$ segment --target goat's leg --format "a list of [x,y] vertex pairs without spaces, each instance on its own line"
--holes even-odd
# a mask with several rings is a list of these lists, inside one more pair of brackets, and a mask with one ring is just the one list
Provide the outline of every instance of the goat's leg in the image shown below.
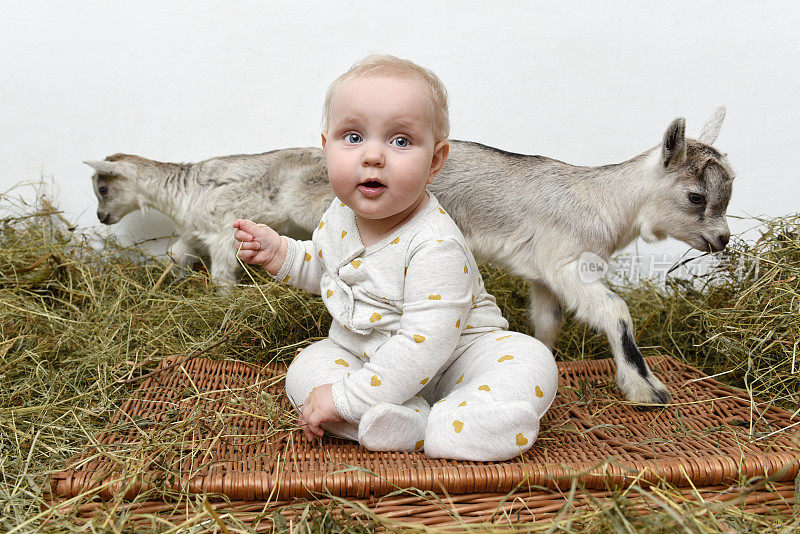
[[542,282],[535,279],[530,282],[530,298],[529,317],[534,326],[535,331],[534,336],[545,345],[548,349],[552,349],[555,343],[564,320],[563,312],[557,296]]
[[547,282],[549,287],[568,308],[573,311],[578,319],[605,333],[609,340],[617,369],[617,384],[627,399],[637,403],[662,404],[669,402],[670,396],[668,389],[650,370],[635,342],[633,325],[628,308],[623,299],[608,289],[599,281],[585,282],[579,277],[578,262],[573,262],[555,272],[548,275]]
[[171,259],[180,268],[172,271],[177,271],[175,274],[180,277],[185,275],[186,271],[191,269],[198,261],[201,261],[200,255],[194,245],[192,240],[184,237],[180,237],[173,243],[169,247],[167,254]]
[[217,285],[219,293],[228,293],[236,283],[237,278],[240,268],[237,257],[237,252],[234,246],[233,232],[229,232],[217,237],[216,241],[213,245],[209,246],[211,260],[210,273],[213,283]]

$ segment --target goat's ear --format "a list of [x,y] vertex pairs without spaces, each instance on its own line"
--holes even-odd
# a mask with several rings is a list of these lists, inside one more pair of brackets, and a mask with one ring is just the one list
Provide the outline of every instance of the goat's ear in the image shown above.
[[726,114],[726,107],[723,105],[719,105],[712,113],[703,127],[697,139],[697,140],[709,145],[712,145],[716,140],[718,136],[724,119]]
[[116,175],[131,179],[136,178],[136,166],[128,162],[117,162],[103,161],[90,160],[83,162],[102,174],[109,174]]
[[662,162],[665,167],[675,164],[679,164],[684,162],[686,158],[685,120],[682,116],[674,119],[667,129],[664,135],[662,147]]

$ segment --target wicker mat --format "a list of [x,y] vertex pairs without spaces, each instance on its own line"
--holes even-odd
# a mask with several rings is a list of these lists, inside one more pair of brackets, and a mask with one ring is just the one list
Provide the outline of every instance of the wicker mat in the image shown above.
[[[670,357],[647,357],[649,365],[673,393],[673,403],[667,408],[641,412],[621,399],[614,385],[615,368],[611,359],[562,363],[557,400],[543,420],[539,438],[528,454],[507,462],[465,462],[429,459],[422,453],[373,453],[353,442],[328,438],[313,444],[306,442],[299,431],[280,427],[289,407],[284,394],[276,405],[274,394],[282,393],[285,364],[255,365],[197,358],[177,366],[178,358],[168,359],[124,402],[107,427],[64,470],[51,476],[51,498],[59,502],[89,491],[102,501],[122,495],[129,499],[143,491],[156,491],[169,501],[169,491],[224,494],[241,513],[257,515],[266,502],[285,505],[293,498],[344,496],[394,515],[419,516],[422,522],[439,523],[452,516],[453,510],[482,519],[511,491],[526,493],[522,506],[532,518],[557,511],[574,480],[597,498],[636,482],[640,488],[654,483],[686,488],[686,494],[710,500],[740,499],[743,504],[783,510],[794,502],[794,480],[800,470],[800,425],[784,410],[749,399],[745,392],[731,388]],[[442,514],[442,506],[414,495],[401,495],[403,487],[445,495],[454,507]],[[742,486],[753,477],[768,477],[771,490],[743,492],[747,498],[723,490]],[[140,508],[164,509],[165,503],[137,503]],[[85,514],[104,505],[96,502],[84,506]]]
[[[523,490],[512,493],[491,493],[443,496],[400,493],[396,495],[349,500],[343,503],[331,498],[321,498],[310,501],[303,500],[210,502],[201,500],[193,502],[140,501],[129,503],[101,501],[80,505],[75,512],[79,519],[118,517],[125,513],[129,522],[140,525],[154,523],[153,517],[186,527],[199,524],[214,526],[210,509],[231,525],[231,518],[258,532],[286,531],[277,527],[276,512],[287,522],[297,521],[310,507],[365,520],[379,515],[381,523],[399,522],[441,527],[485,523],[500,525],[548,521],[558,518],[564,520],[594,510],[624,509],[625,516],[642,515],[660,511],[664,501],[664,491],[646,494],[581,488],[573,493],[542,489]],[[780,515],[797,514],[795,483],[791,482],[765,483],[761,481],[752,484],[671,489],[666,490],[672,503],[692,502],[697,515],[733,507],[755,514]]]

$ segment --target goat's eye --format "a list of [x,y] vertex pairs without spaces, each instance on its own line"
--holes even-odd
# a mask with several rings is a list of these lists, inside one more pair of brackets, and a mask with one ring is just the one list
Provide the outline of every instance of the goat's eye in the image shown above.
[[101,196],[103,196],[107,195],[108,191],[108,188],[105,186],[100,186],[99,188],[98,186],[98,191]]
[[705,198],[703,195],[695,193],[689,193],[688,196],[690,202],[697,205],[701,205],[701,204],[705,203]]

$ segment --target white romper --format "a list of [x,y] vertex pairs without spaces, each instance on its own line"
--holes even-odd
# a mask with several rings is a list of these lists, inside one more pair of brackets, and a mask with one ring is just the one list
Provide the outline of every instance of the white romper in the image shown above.
[[409,220],[376,243],[365,247],[360,238],[353,211],[335,198],[309,241],[288,240],[287,258],[275,278],[321,296],[333,319],[328,338],[305,348],[288,367],[286,382],[287,394],[295,406],[300,407],[314,387],[331,382],[334,403],[345,422],[322,425],[330,434],[356,440],[370,450],[422,450],[429,456],[481,461],[509,459],[529,449],[538,435],[539,421],[554,399],[559,374],[551,353],[542,343],[526,335],[505,330],[508,326],[493,297],[485,291],[477,265],[458,227],[429,192],[430,200]]

